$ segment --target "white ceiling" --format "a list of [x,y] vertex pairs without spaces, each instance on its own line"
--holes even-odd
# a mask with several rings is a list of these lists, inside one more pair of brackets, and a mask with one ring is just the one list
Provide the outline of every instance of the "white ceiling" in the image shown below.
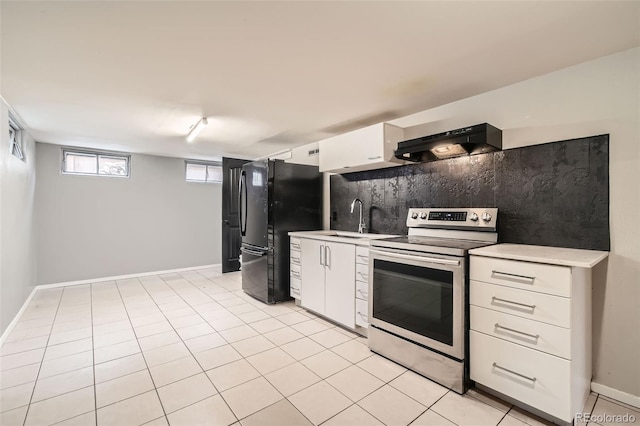
[[[461,99],[575,64],[640,45],[640,1],[491,1],[359,2],[75,1],[0,1],[1,22],[0,91],[38,142],[195,158],[226,156],[258,157],[374,123],[385,121]],[[190,127],[202,116],[208,116],[210,123],[192,145],[184,141]]]

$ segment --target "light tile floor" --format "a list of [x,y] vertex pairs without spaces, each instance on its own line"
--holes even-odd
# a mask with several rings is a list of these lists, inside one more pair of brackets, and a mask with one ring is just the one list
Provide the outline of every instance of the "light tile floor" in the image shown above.
[[[242,293],[240,273],[222,274],[216,268],[171,274],[38,291],[0,350],[0,422],[3,426],[24,425],[216,425],[382,425],[537,425],[549,423],[497,399],[473,390],[461,396],[367,350],[366,339],[314,316],[291,302],[268,306]],[[640,420],[640,411],[592,393],[584,411],[596,415],[630,413]]]

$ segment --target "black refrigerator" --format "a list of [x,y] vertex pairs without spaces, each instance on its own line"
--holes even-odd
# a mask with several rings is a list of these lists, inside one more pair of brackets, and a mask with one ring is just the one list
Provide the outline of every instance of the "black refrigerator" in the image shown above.
[[261,160],[243,165],[239,185],[239,202],[240,228],[242,237],[241,252],[242,289],[253,297],[266,303],[275,303],[290,299],[290,281],[289,262],[290,250],[288,232],[293,231],[318,230],[322,228],[322,176],[317,167],[288,163],[281,160]]

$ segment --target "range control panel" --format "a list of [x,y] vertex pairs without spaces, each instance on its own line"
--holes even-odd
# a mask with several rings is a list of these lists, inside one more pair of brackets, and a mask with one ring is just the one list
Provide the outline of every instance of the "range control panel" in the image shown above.
[[407,226],[411,228],[419,227],[434,228],[459,229],[478,229],[495,230],[498,213],[498,208],[410,208],[407,217]]

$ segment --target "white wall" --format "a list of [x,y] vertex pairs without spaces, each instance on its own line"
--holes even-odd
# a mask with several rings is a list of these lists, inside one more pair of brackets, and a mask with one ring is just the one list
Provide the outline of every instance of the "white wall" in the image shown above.
[[35,230],[33,216],[34,211],[35,171],[35,144],[31,136],[23,131],[25,162],[21,161],[12,155],[10,149],[8,122],[8,106],[0,99],[0,293],[0,335],[5,330],[25,301],[36,283],[36,259]]
[[593,289],[593,317],[594,339],[593,352],[594,382],[636,396],[635,402],[640,403],[640,276],[640,222],[637,218],[640,206],[640,49],[636,48],[592,61],[396,120],[390,122],[404,128],[407,139],[485,122],[503,129],[503,145],[504,149],[608,133],[610,137],[610,206],[611,252],[607,264],[595,270]]
[[182,159],[133,154],[131,158],[131,175],[129,179],[106,177],[61,175],[61,146],[37,143],[37,171],[36,200],[38,231],[38,284],[46,284],[221,263],[221,184],[185,183],[185,165]]

